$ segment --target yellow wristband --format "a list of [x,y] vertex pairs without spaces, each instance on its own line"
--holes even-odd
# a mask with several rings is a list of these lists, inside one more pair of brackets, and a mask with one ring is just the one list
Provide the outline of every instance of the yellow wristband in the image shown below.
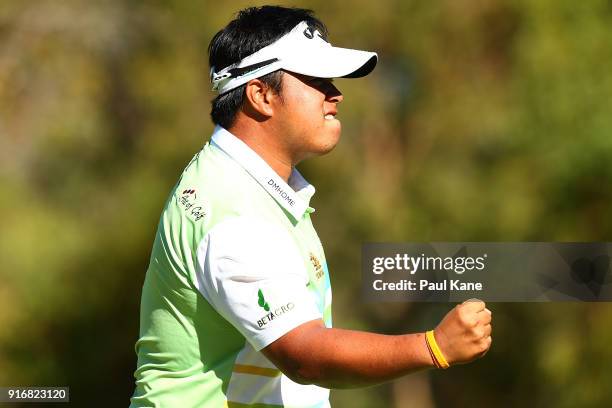
[[446,359],[440,349],[435,339],[434,332],[435,331],[431,330],[426,332],[426,341],[434,357],[435,361],[440,368],[445,369],[449,367],[449,365]]

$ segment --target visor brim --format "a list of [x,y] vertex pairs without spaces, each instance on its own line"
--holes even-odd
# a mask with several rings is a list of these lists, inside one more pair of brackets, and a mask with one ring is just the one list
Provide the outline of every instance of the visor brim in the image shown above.
[[367,75],[373,70],[377,63],[378,57],[376,53],[372,52],[336,47],[326,47],[313,50],[304,50],[291,58],[282,62],[283,68],[289,71],[308,76],[323,78],[359,78]]

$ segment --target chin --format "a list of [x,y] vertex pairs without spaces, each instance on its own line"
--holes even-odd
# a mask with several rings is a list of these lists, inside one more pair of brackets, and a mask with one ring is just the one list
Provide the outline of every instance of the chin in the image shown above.
[[334,137],[329,137],[329,136],[322,140],[320,140],[315,144],[310,145],[300,161],[304,159],[320,156],[328,153],[333,150],[338,143],[340,134],[339,133]]
[[308,158],[326,154],[333,150],[339,141],[341,133],[341,126],[339,120],[333,120],[333,127],[331,122],[325,126],[319,128],[313,132],[315,136],[308,136],[304,137],[304,140],[310,140],[304,147],[303,153],[301,160]]
[[317,154],[322,155],[328,153],[334,149],[338,143],[340,138],[340,131],[338,128],[338,131],[331,135],[325,138],[319,145],[317,151],[318,149]]

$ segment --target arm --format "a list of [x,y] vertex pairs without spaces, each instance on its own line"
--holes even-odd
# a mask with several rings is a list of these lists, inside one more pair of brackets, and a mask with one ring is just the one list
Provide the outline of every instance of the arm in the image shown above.
[[[266,347],[262,351],[281,371],[298,383],[307,384],[311,383],[328,388],[347,388],[372,385],[393,379],[434,365],[427,348],[423,333],[399,335],[383,335],[365,332],[328,328],[318,319],[299,326]],[[482,356],[488,351],[491,343],[491,314],[482,302],[466,302],[456,307],[447,314],[434,332],[438,344],[450,364],[466,363]]]
[[[299,383],[309,383],[329,387],[355,387],[380,383],[433,365],[422,333],[393,336],[354,331],[326,328],[319,319],[321,315],[306,287],[307,280],[303,260],[283,230],[256,219],[237,217],[216,225],[198,247],[198,278],[199,290],[211,305],[227,320],[234,325],[256,350],[261,350],[266,357],[288,377]],[[449,364],[454,364],[470,361],[484,354],[490,345],[491,316],[482,301],[461,304],[449,312],[435,330],[435,339]],[[266,302],[277,307],[292,302],[295,306],[290,312],[264,325],[257,322],[268,312],[259,302],[260,292],[265,295]],[[267,250],[272,247],[277,248],[272,257]]]
[[371,385],[393,379],[418,370],[431,367],[433,363],[427,350],[423,333],[400,335],[385,335],[332,328],[326,328],[321,320],[314,320],[298,327],[271,344],[262,351],[278,368],[295,381],[302,384],[312,383],[328,388],[350,388]]

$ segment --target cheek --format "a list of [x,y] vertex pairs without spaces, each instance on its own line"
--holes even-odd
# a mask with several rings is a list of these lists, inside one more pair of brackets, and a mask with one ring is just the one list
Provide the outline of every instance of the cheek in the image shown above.
[[324,118],[322,107],[315,102],[302,97],[302,100],[296,101],[294,113],[295,125],[299,126],[307,134],[312,133],[313,131],[320,131],[326,124]]

